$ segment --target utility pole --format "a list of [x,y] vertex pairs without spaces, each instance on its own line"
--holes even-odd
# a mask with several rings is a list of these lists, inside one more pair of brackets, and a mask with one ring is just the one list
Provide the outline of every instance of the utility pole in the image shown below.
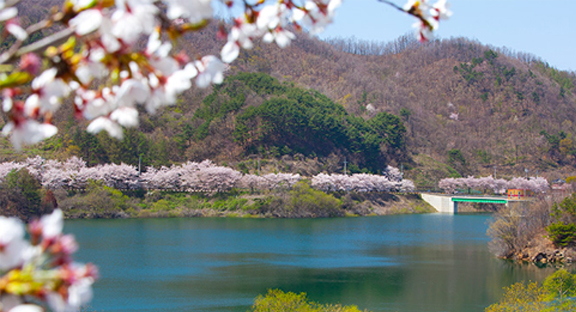
[[525,167],[526,178],[528,181],[528,171],[530,171],[526,168]]
[[139,177],[141,174],[141,155],[139,155],[139,163],[138,167]]
[[347,166],[346,168],[348,161],[347,163],[347,158],[345,158],[344,165],[344,175],[346,175],[346,174]]
[[494,165],[494,179],[496,179],[496,172],[497,168],[496,170],[496,165]]

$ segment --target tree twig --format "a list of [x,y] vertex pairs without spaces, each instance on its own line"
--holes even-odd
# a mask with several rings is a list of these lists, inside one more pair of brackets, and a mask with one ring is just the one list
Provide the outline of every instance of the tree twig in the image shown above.
[[431,30],[434,28],[430,25],[430,22],[425,19],[420,13],[419,15],[416,9],[415,11],[413,6],[411,9],[407,10],[388,0],[375,0],[377,1],[391,6],[396,9],[412,16],[418,19]]
[[405,13],[411,14],[403,9],[403,8],[392,2],[387,0],[377,0],[377,1],[391,6],[396,9]]
[[[18,40],[11,46],[9,50],[5,52],[0,55],[0,64],[3,64],[12,61],[13,59],[30,52],[35,52],[41,49],[58,43],[65,39],[75,32],[67,27],[66,29],[51,35],[38,41],[21,48],[24,42],[25,41]],[[43,20],[26,28],[26,32],[29,36],[34,33],[49,27],[52,25],[53,21],[51,20]]]
[[[53,34],[52,35],[41,40],[29,45],[22,48],[17,51],[15,56],[18,57],[24,54],[32,52],[36,52],[40,50],[48,47],[52,45],[56,45],[60,43],[65,42],[70,36],[74,34],[74,29],[67,28]],[[0,61],[1,64],[1,58]]]

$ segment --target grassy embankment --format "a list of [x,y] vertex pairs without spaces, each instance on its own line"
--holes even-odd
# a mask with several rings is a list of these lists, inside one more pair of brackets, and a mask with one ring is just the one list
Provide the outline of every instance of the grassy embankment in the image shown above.
[[385,193],[326,193],[313,189],[305,182],[300,182],[289,190],[262,192],[252,192],[245,190],[234,190],[223,193],[186,193],[163,191],[122,191],[107,187],[93,181],[85,191],[71,191],[59,190],[54,192],[59,205],[67,218],[136,218],[159,217],[214,217],[279,218],[311,218],[378,215],[406,213],[426,213],[436,211],[416,195],[397,195]]

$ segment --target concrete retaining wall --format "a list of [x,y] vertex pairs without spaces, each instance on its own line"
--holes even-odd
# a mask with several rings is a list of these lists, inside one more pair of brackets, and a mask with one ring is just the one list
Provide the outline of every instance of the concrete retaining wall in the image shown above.
[[428,194],[422,193],[421,195],[422,199],[428,203],[435,208],[438,212],[443,213],[449,213],[453,214],[457,213],[457,202],[453,202],[449,196],[445,196]]

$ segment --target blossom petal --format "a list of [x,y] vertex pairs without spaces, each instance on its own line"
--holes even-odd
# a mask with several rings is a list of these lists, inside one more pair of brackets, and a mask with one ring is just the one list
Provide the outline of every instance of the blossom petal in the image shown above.
[[102,11],[95,9],[86,10],[81,12],[77,16],[70,20],[68,24],[75,29],[76,34],[82,36],[90,33],[98,29],[102,23],[103,18]]
[[238,56],[240,51],[240,49],[237,43],[233,41],[230,41],[222,48],[221,53],[221,57],[224,62],[229,63],[233,62]]

